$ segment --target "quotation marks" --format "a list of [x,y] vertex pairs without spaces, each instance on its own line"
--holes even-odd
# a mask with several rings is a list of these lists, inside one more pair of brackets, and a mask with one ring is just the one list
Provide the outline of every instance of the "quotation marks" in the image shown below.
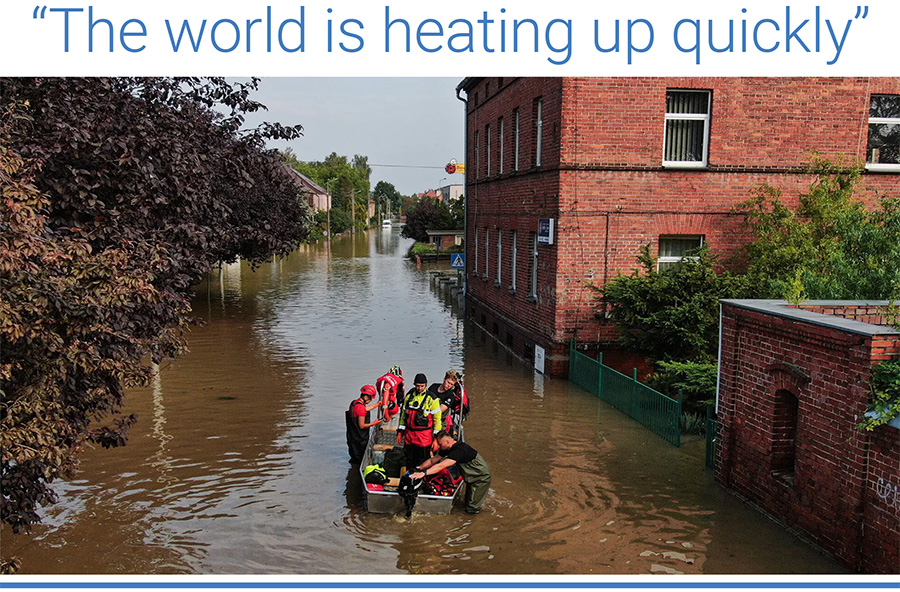
[[[36,6],[33,13],[33,18],[35,19],[39,19],[37,18],[43,19],[45,16],[45,12],[47,8],[47,6]],[[38,11],[40,8],[40,16],[38,16]]]
[[857,6],[856,14],[853,18],[857,19],[861,18],[864,19],[867,17],[868,11],[868,6],[864,6],[864,7]]

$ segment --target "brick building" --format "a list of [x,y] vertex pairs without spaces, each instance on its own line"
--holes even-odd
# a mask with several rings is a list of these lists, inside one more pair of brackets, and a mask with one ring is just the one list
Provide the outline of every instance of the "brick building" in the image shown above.
[[[609,278],[635,268],[639,246],[649,243],[663,265],[678,261],[686,250],[705,242],[717,253],[735,252],[746,239],[739,216],[731,212],[734,205],[747,199],[751,189],[765,183],[781,188],[788,202],[812,181],[802,170],[813,150],[829,158],[868,160],[861,187],[863,196],[900,193],[900,78],[628,78],[466,78],[457,87],[466,97],[467,309],[472,317],[518,355],[539,361],[550,376],[566,373],[568,339],[601,344],[613,343],[615,335],[585,283],[604,284]],[[538,243],[540,218],[554,222],[552,243]]]
[[868,433],[857,430],[869,398],[868,385],[873,364],[900,355],[900,332],[886,325],[885,303],[811,301],[794,308],[781,301],[723,300],[719,387],[717,406],[719,429],[717,436],[716,481],[808,536],[853,571],[900,574],[900,430],[884,425]]

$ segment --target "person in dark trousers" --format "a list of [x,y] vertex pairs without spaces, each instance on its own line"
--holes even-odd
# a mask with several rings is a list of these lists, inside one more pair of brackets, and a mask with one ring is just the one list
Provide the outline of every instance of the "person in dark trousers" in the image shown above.
[[345,412],[346,426],[346,437],[350,462],[355,463],[361,462],[369,439],[369,428],[378,424],[382,421],[378,419],[370,423],[366,423],[367,412],[378,407],[378,403],[372,403],[378,393],[373,385],[366,385],[361,388],[359,397],[351,402],[349,409]]
[[427,389],[428,385],[426,376],[420,372],[414,379],[414,388],[407,393],[401,411],[397,439],[397,443],[403,445],[407,466],[415,466],[430,458],[434,434],[441,430],[442,426],[440,403],[430,395]]
[[479,513],[483,507],[491,482],[491,474],[488,465],[477,451],[469,445],[463,442],[458,442],[445,431],[440,431],[435,436],[435,440],[438,444],[439,452],[423,463],[409,476],[414,479],[424,478],[428,475],[437,473],[456,464],[466,484],[466,512],[473,514]]

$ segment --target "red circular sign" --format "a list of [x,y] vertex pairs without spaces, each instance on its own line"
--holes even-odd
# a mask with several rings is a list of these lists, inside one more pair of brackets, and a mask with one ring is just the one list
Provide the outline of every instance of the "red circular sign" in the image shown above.
[[449,174],[454,174],[456,170],[456,165],[454,164],[447,164],[445,167],[445,171]]

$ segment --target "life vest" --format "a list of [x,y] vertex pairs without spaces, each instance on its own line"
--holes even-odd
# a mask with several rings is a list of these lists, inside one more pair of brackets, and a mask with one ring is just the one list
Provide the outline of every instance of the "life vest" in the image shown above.
[[[398,393],[402,393],[404,383],[403,378],[392,373],[388,373],[379,378],[375,383],[376,389],[380,395],[385,397],[382,402],[382,408],[386,410],[388,415],[393,415],[397,413],[399,409],[397,401]],[[385,395],[385,388],[387,388],[387,394]]]
[[426,391],[420,394],[413,390],[407,395],[404,401],[404,410],[400,427],[405,429],[404,443],[422,447],[431,446],[433,442],[433,431],[441,427],[435,420],[435,413],[440,417],[440,404]]
[[461,420],[465,420],[469,412],[469,401],[464,386],[461,381],[456,384],[453,400],[454,404],[452,411],[456,414],[458,414]]
[[364,481],[367,483],[383,485],[387,480],[385,469],[380,464],[374,464],[366,466],[363,473]]
[[354,415],[354,408],[358,405],[362,405],[364,411],[365,405],[361,398],[359,398],[351,402],[349,409],[345,410],[346,430],[346,436],[349,456],[353,462],[359,462],[363,457],[369,436],[369,428],[360,428],[358,422],[358,416]]

